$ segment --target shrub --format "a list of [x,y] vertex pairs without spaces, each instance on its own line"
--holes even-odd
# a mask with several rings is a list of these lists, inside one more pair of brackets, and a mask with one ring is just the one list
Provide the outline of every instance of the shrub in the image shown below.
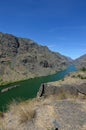
[[85,71],[86,71],[86,68],[84,67],[80,70]]
[[4,117],[4,113],[2,112],[0,112],[0,117],[3,118]]
[[35,116],[35,109],[34,111],[31,107],[27,108],[29,107],[25,107],[21,106],[20,108],[19,115],[19,119],[20,125],[22,123],[26,123],[27,121],[31,121]]

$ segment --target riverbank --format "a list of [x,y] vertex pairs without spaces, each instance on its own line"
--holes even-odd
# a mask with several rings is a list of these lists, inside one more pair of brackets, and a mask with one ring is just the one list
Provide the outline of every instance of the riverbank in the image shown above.
[[0,91],[3,89],[7,88],[11,86],[14,86],[18,84],[21,86],[19,87],[15,87],[17,88],[12,89],[9,91],[2,93],[0,93],[0,109],[1,111],[6,110],[7,103],[8,105],[10,101],[11,102],[14,98],[15,99],[17,100],[22,98],[22,100],[27,100],[27,99],[36,97],[38,91],[41,84],[44,83],[51,82],[63,79],[64,77],[65,76],[69,74],[70,72],[74,72],[76,70],[75,66],[71,66],[66,69],[66,70],[58,72],[58,73],[52,75],[36,78],[38,77],[34,78],[31,79],[18,82],[17,82],[10,84],[0,87]]
[[10,85],[11,84],[20,82],[25,81],[31,79],[43,77],[48,76],[50,76],[60,72],[61,71],[67,70],[66,69],[66,68],[63,70],[59,70],[55,72],[51,72],[50,74],[38,75],[29,75],[28,77],[24,77],[19,79],[17,79],[10,81],[3,81],[1,78],[0,83],[0,87],[4,86],[5,85]]
[[[0,87],[4,86],[3,87],[6,85],[16,84],[16,83],[29,80],[30,79],[39,78],[43,77],[50,76],[54,75],[62,71],[64,71],[68,70],[69,72],[76,71],[76,67],[73,65],[70,66],[64,69],[53,72],[50,73],[46,75],[47,74],[42,75],[38,76],[40,75],[29,75],[29,77],[24,77],[26,78],[23,77],[22,79],[18,79],[11,81],[2,81],[4,80],[0,79]],[[17,77],[17,76],[16,75],[16,77]]]
[[79,72],[75,72],[68,75],[63,79],[58,81],[47,83],[41,85],[37,95],[39,96],[37,97],[46,96],[44,97],[51,95],[58,95],[63,96],[63,98],[67,97],[68,96],[73,97],[71,96],[77,97],[81,95],[83,98],[86,98],[86,71],[77,71]]
[[46,83],[46,90],[44,85],[44,92],[42,96],[42,94],[37,96],[39,98],[33,98],[35,99],[20,102],[20,103],[15,101],[9,105],[8,109],[5,113],[1,113],[0,122],[0,129],[3,130],[3,129],[10,130],[10,129],[15,130],[23,130],[25,129],[30,130],[34,129],[35,130],[53,130],[51,129],[57,130],[55,129],[62,130],[86,130],[86,72],[81,71],[77,72],[72,73],[64,78],[64,79],[54,82],[52,82]]

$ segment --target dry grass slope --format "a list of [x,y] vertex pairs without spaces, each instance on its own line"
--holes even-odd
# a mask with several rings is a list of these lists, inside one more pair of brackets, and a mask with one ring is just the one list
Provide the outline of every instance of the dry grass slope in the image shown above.
[[75,98],[71,98],[63,99],[64,96],[60,98],[59,97],[55,95],[56,96],[50,96],[46,98],[42,98],[30,100],[29,101],[23,102],[18,103],[14,101],[9,107],[8,111],[1,116],[0,119],[0,130],[55,130],[55,128],[59,128],[59,130],[86,130],[86,100],[84,99],[85,100]]
[[52,100],[49,98],[46,99],[42,98],[38,98],[40,99],[35,99],[24,102],[17,103],[16,101],[12,101],[14,102],[10,104],[7,112],[5,114],[4,112],[4,117],[2,118],[1,116],[0,121],[0,130],[44,130],[45,127],[45,130],[50,130],[54,127],[52,123],[55,117],[55,112],[54,108],[51,103]]

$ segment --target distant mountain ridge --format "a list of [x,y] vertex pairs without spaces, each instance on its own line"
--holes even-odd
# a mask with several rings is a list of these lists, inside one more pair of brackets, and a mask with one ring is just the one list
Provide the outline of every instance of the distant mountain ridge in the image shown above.
[[62,70],[66,68],[70,63],[69,59],[66,57],[58,53],[55,53],[49,50],[48,47],[39,45],[35,42],[32,40],[23,38],[19,38],[9,34],[0,33],[0,81],[1,85],[3,82],[12,82],[25,79],[41,76],[43,76],[47,75],[52,74],[60,70]]
[[82,55],[84,56],[81,56],[74,61],[74,63],[78,69],[82,69],[83,67],[86,68],[86,54]]

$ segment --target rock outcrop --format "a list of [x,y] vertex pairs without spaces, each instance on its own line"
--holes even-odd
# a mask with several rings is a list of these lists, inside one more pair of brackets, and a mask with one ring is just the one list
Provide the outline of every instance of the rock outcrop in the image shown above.
[[85,71],[83,75],[82,73],[84,72],[75,72],[77,73],[69,74],[71,75],[64,78],[64,79],[59,81],[48,83],[43,84],[41,85],[38,93],[37,92],[37,97],[43,97],[41,96],[47,97],[45,96],[55,95],[60,96],[58,95],[67,96],[65,95],[77,96],[81,94],[84,96],[86,96],[86,78],[84,78],[84,75],[86,75]]
[[64,69],[68,66],[70,61],[69,60],[68,58],[58,53],[55,53],[49,50],[48,47],[39,45],[35,42],[32,40],[23,38],[19,38],[12,35],[0,33],[0,83],[7,82],[12,82],[20,80],[25,79],[31,78],[39,76],[43,76],[47,75],[52,74],[60,70]]

